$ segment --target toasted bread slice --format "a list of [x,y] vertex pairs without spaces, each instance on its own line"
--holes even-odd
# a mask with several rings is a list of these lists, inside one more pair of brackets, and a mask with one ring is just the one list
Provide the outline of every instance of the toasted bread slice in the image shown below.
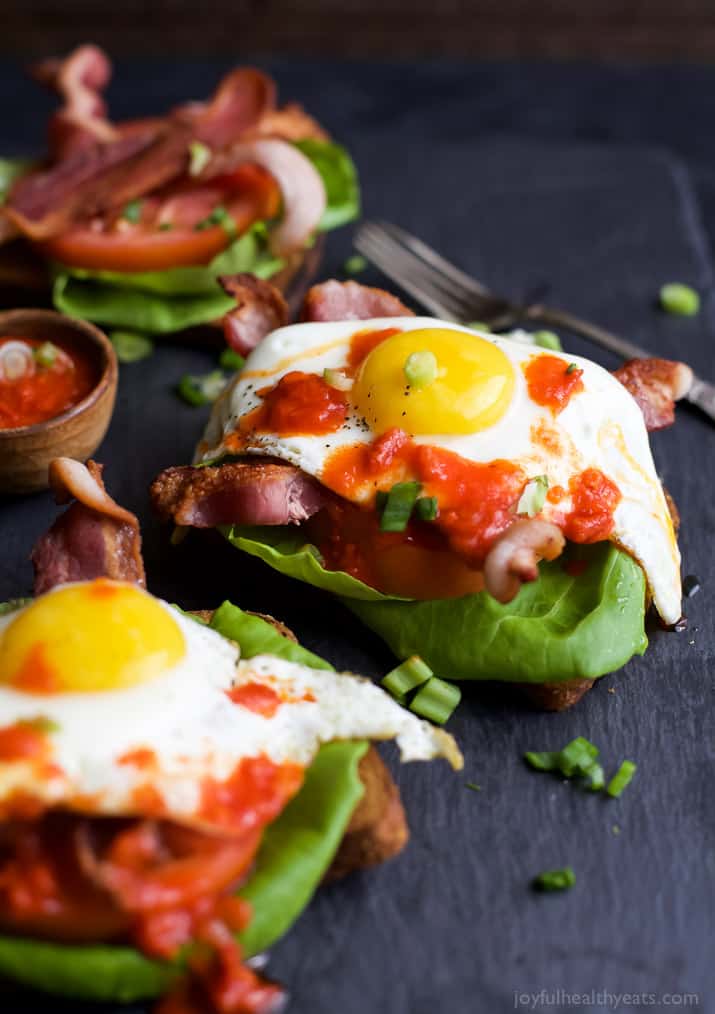
[[[325,876],[326,882],[338,879],[358,869],[364,869],[382,863],[396,855],[405,847],[409,838],[409,829],[397,786],[375,747],[371,745],[359,764],[358,772],[365,790],[353,813],[335,857]],[[287,626],[270,615],[253,612],[258,616],[275,627],[281,635],[297,643],[297,638]],[[192,613],[205,622],[210,622],[214,610],[197,610]]]

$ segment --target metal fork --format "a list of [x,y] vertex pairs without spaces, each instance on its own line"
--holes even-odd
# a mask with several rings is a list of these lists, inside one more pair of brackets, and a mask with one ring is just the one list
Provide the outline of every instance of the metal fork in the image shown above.
[[[505,331],[522,324],[537,323],[566,329],[582,336],[626,359],[650,357],[651,353],[637,345],[566,311],[545,306],[538,301],[520,304],[497,295],[447,260],[422,241],[405,230],[391,223],[365,221],[358,228],[353,241],[356,250],[364,256],[423,305],[441,318],[461,323],[479,320],[495,331]],[[691,387],[685,397],[715,421],[715,385],[694,375]]]

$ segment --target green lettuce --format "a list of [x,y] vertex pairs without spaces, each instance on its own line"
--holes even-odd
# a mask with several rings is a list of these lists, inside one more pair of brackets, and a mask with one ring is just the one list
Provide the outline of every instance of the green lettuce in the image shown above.
[[[240,938],[245,956],[261,953],[287,931],[306,906],[323,877],[335,853],[363,788],[358,773],[358,763],[368,747],[364,741],[331,743],[322,747],[307,773],[300,792],[265,833],[252,876],[239,893],[253,905],[254,917]],[[0,937],[0,975],[28,986],[81,999],[128,1002],[162,994],[181,970],[180,962],[170,963],[150,960],[131,947],[102,945],[64,945],[27,939]],[[210,625],[223,635],[239,643],[243,658],[266,652],[314,667],[333,668],[326,662],[277,632],[272,625],[225,602],[216,612]]]
[[[647,646],[644,623],[646,589],[643,569],[626,553],[606,542],[588,546],[569,546],[564,556],[551,563],[541,563],[539,580],[524,585],[513,602],[503,605],[484,592],[457,599],[414,601],[381,594],[346,573],[323,569],[316,551],[292,528],[231,528],[223,531],[232,545],[258,557],[278,571],[337,594],[362,621],[384,639],[399,659],[418,653],[438,675],[455,680],[493,680],[537,683],[599,677],[622,667],[634,654],[643,654]],[[583,561],[586,570],[574,577],[563,566],[568,561]]]
[[[72,316],[88,319],[104,325],[141,331],[154,334],[167,334],[218,319],[234,306],[234,300],[223,292],[216,280],[218,275],[249,272],[266,279],[276,274],[285,263],[271,254],[267,240],[269,225],[259,221],[206,266],[178,268],[158,272],[127,273],[81,269],[56,264],[52,299],[57,310]],[[359,187],[356,169],[346,150],[332,141],[305,140],[296,144],[313,163],[323,179],[327,197],[327,206],[319,227],[322,231],[333,229],[356,218],[360,208]],[[2,185],[2,165],[0,161],[0,193]]]
[[30,160],[23,158],[0,158],[0,206],[4,201],[9,191],[14,182],[26,173],[32,168],[34,163]]

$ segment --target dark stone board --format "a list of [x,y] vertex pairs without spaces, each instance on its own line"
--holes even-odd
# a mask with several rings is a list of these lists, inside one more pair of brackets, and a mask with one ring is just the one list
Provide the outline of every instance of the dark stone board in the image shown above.
[[[291,933],[273,951],[269,970],[291,990],[291,1014],[434,1014],[495,1014],[529,1006],[518,994],[547,990],[535,1009],[566,1011],[576,1005],[565,993],[653,994],[639,1005],[665,1009],[664,993],[698,993],[700,1011],[714,1008],[715,816],[713,805],[713,621],[709,601],[715,575],[713,559],[715,428],[685,408],[675,428],[652,437],[657,464],[683,515],[684,573],[697,573],[704,590],[685,604],[691,625],[683,634],[666,634],[652,626],[649,653],[598,684],[572,713],[534,714],[508,696],[470,685],[450,726],[466,754],[465,774],[453,776],[444,764],[394,766],[411,820],[412,840],[406,853],[388,866],[322,890]],[[560,131],[574,140],[536,139],[540,98],[523,116],[500,117],[517,94],[529,99],[528,74],[504,70],[502,91],[492,82],[487,105],[479,75],[410,67],[320,68],[284,65],[284,94],[299,97],[350,145],[362,169],[366,215],[394,220],[418,232],[471,272],[508,293],[523,294],[546,283],[552,300],[605,324],[661,354],[685,358],[706,376],[713,375],[712,269],[708,241],[686,169],[662,149],[586,142],[576,107]],[[382,645],[331,599],[275,574],[214,538],[195,536],[175,550],[149,514],[145,487],[160,468],[188,460],[207,413],[179,403],[171,389],[184,372],[206,372],[216,362],[213,352],[166,343],[149,362],[123,367],[116,415],[101,451],[110,492],[142,517],[151,590],[188,607],[212,606],[229,596],[245,607],[272,612],[290,624],[305,643],[337,664],[377,677],[393,663]],[[557,748],[578,734],[596,741],[610,770],[628,756],[640,765],[635,780],[619,802],[584,792],[523,766],[524,750]],[[32,581],[27,556],[33,540],[56,514],[48,494],[0,502],[0,599],[27,593]],[[123,114],[137,111],[146,92],[155,108],[207,90],[219,69],[198,63],[172,72],[166,65],[123,67],[115,98]],[[689,280],[707,294],[702,314],[691,321],[663,316],[653,304],[661,282]],[[534,873],[566,864],[574,866],[578,883],[567,895],[537,896],[528,887]],[[0,134],[8,149],[37,142],[40,132],[27,124],[47,108],[27,96],[26,117],[4,125]],[[25,996],[8,999],[8,1009],[79,1013],[79,1006]],[[348,230],[329,242],[325,273],[333,274],[350,248]],[[583,342],[567,338],[567,347],[612,367],[616,362]],[[608,997],[582,997],[581,1010],[610,1010]],[[0,77],[19,94],[19,77],[4,70]],[[556,114],[543,108],[546,136]],[[480,783],[481,793],[466,789],[465,781]],[[584,102],[589,91],[574,72]],[[609,91],[596,74],[593,87]]]

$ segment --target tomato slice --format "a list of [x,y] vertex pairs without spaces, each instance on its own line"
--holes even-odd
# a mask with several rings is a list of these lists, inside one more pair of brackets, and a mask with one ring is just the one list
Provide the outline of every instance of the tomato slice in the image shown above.
[[199,184],[189,180],[184,180],[138,202],[139,221],[133,222],[121,216],[75,227],[64,234],[37,245],[42,253],[49,258],[72,267],[130,273],[167,270],[176,267],[205,265],[232,242],[232,232],[221,225],[200,226],[217,207],[224,208],[233,221],[237,235],[242,234],[256,221],[275,217],[280,209],[281,193],[273,177],[258,166],[247,164],[208,183]]

